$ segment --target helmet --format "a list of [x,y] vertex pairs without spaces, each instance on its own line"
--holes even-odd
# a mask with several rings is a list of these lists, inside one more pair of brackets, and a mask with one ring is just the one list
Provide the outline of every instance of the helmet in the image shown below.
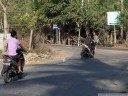
[[91,42],[92,47],[93,46],[96,46],[96,42]]

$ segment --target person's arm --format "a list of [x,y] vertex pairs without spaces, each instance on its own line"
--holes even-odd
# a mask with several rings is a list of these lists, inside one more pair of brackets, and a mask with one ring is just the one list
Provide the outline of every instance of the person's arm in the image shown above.
[[82,45],[90,51],[88,52],[91,52],[90,48],[85,44]]
[[27,51],[22,45],[20,42],[19,46],[25,51]]
[[25,51],[27,51],[23,46],[19,40],[17,38],[17,43],[20,47],[21,49],[22,47],[23,51],[27,52]]

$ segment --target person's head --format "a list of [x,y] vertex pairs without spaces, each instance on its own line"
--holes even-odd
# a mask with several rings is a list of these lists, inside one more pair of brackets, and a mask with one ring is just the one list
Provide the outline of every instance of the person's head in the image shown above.
[[17,32],[13,30],[13,31],[10,32],[11,37],[16,37],[17,36]]

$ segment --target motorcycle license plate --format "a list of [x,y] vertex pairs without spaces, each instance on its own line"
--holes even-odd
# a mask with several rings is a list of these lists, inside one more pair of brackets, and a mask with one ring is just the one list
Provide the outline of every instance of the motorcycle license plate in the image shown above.
[[10,66],[10,62],[3,62],[3,65]]

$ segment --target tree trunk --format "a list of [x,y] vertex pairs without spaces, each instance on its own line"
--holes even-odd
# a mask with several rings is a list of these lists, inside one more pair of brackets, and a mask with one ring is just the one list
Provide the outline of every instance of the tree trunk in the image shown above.
[[80,39],[81,35],[80,31],[81,31],[80,25],[77,21],[77,28],[79,28],[78,31],[78,46],[80,46],[80,42],[81,44],[80,40],[81,41]]
[[120,32],[121,38],[121,40],[125,39],[123,37],[123,31],[124,29],[122,24],[120,28],[121,28],[121,34]]
[[58,29],[56,29],[56,44],[58,44],[58,35],[59,37],[58,33]]
[[7,17],[7,0],[5,4],[6,4],[6,5],[4,5],[2,4],[1,0],[0,1],[0,5],[3,9],[4,15],[3,14],[4,18],[3,16],[4,20],[4,32],[3,45],[4,43],[3,48],[4,53],[5,52],[5,48],[7,39],[8,27]]
[[3,45],[4,43],[3,48],[4,53],[6,49],[7,38],[8,28],[7,15],[7,8],[5,6],[4,11],[4,34]]
[[99,39],[98,34],[97,36],[95,32],[93,32],[94,37],[93,38],[95,42],[99,43]]
[[114,35],[113,33],[114,37],[114,43],[113,41],[115,47],[116,44],[116,40],[117,42],[116,37],[116,27],[115,29],[116,26],[114,24]]
[[8,29],[7,16],[7,8],[4,8],[4,38],[6,41],[7,37]]
[[128,42],[128,31],[127,29],[126,36],[126,42]]
[[68,45],[70,45],[70,30],[68,28]]
[[87,38],[90,32],[89,29],[89,24],[87,20],[86,22],[85,26],[86,25],[85,27],[86,33]]
[[113,41],[112,31],[109,36],[109,42],[111,46]]
[[3,33],[3,20],[1,18],[0,27],[0,28]]

